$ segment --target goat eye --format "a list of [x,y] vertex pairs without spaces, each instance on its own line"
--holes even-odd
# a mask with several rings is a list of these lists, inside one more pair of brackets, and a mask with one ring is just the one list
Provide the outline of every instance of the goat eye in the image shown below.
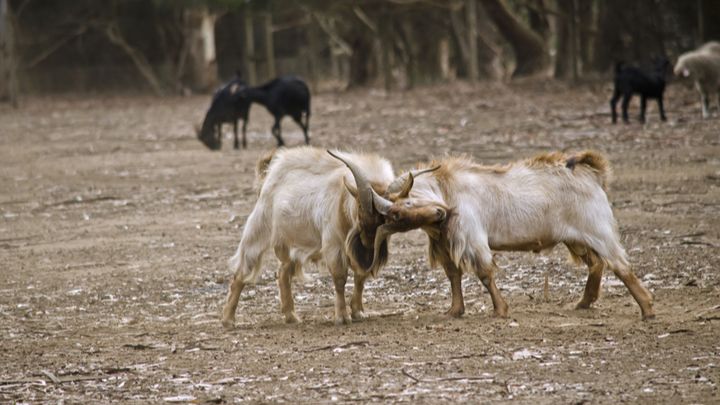
[[408,208],[412,206],[412,203],[409,201],[407,201],[404,203],[405,207],[409,207]]

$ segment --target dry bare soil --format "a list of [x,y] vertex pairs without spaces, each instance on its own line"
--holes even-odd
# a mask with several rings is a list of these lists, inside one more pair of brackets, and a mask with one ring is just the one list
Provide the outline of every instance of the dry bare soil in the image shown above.
[[[467,311],[461,319],[446,319],[442,314],[449,306],[449,285],[442,270],[428,268],[425,237],[420,231],[393,237],[389,264],[366,288],[368,320],[341,327],[333,325],[333,287],[325,268],[309,269],[309,278],[293,287],[301,325],[284,325],[275,282],[276,260],[269,253],[259,285],[243,291],[236,330],[223,331],[218,318],[230,277],[226,262],[238,244],[244,222],[255,201],[253,183],[255,159],[273,146],[269,115],[259,106],[252,109],[248,150],[234,151],[226,138],[222,152],[209,152],[194,138],[192,126],[201,120],[210,96],[162,99],[144,96],[27,98],[19,111],[0,106],[0,402],[276,402],[397,402],[644,403],[719,403],[720,367],[720,117],[701,121],[697,94],[678,84],[671,85],[667,99],[669,122],[660,123],[655,104],[650,102],[647,125],[637,123],[637,104],[633,105],[631,125],[611,125],[607,105],[610,90],[602,84],[570,88],[551,83],[532,82],[515,84],[450,85],[388,94],[375,91],[318,94],[313,100],[311,131],[313,145],[378,152],[392,160],[398,172],[437,155],[464,153],[488,164],[528,157],[541,151],[596,149],[608,154],[616,175],[609,194],[635,271],[655,295],[657,320],[642,322],[638,306],[613,274],[604,274],[601,298],[591,310],[574,310],[586,280],[586,269],[569,264],[563,247],[540,255],[500,252],[498,283],[510,306],[510,319],[495,319],[489,297],[474,275],[464,276]],[[288,119],[284,123],[286,142],[292,146],[303,142],[298,128]]]

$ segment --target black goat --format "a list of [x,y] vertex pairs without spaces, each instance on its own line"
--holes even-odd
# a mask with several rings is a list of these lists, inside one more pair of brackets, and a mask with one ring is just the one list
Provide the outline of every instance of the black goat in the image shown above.
[[226,123],[234,123],[234,148],[239,149],[237,128],[239,119],[243,119],[242,136],[243,149],[247,147],[246,134],[249,112],[252,102],[263,104],[274,117],[275,121],[271,130],[277,141],[279,147],[284,145],[281,135],[280,123],[283,117],[287,115],[291,116],[303,130],[306,144],[309,144],[310,93],[308,87],[301,79],[291,76],[283,76],[259,86],[254,87],[248,86],[239,76],[224,85],[214,94],[211,105],[206,114],[202,127],[198,132],[198,137],[210,150],[217,150],[221,148],[221,124]]
[[[308,134],[310,113],[310,92],[305,82],[298,78],[293,76],[282,76],[256,87],[245,87],[240,92],[240,96],[249,103],[254,102],[264,105],[267,109],[274,117],[275,121],[271,130],[277,141],[279,147],[284,145],[281,135],[281,130],[280,123],[283,117],[288,115],[302,128],[306,144],[309,144],[309,138]],[[303,113],[305,117],[303,121]]]
[[198,132],[198,139],[211,150],[217,150],[221,148],[222,138],[222,133],[221,129],[223,123],[232,123],[234,132],[234,148],[239,150],[238,131],[238,120],[243,119],[242,136],[242,142],[243,148],[246,148],[246,127],[247,127],[250,104],[241,94],[241,90],[247,88],[247,84],[238,76],[225,84],[215,92],[210,106],[207,112],[201,128]]
[[641,102],[640,121],[645,123],[646,99],[657,99],[661,120],[666,121],[663,102],[663,94],[666,86],[665,77],[671,66],[668,58],[661,58],[655,61],[653,70],[647,73],[638,68],[631,66],[625,66],[622,62],[616,63],[614,82],[614,90],[612,98],[610,102],[612,113],[612,122],[616,124],[617,118],[616,105],[621,95],[623,97],[622,106],[623,121],[628,124],[628,106],[633,95],[638,93],[641,97]]

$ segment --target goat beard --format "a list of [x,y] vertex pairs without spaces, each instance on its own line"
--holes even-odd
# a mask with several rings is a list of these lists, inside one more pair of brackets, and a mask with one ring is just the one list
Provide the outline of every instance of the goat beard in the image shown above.
[[388,244],[382,242],[386,242],[387,236],[384,236],[382,241],[378,241],[377,232],[372,247],[367,247],[362,243],[361,232],[359,228],[353,228],[346,238],[346,251],[352,267],[356,270],[376,277],[379,268],[387,261],[388,255]]
[[390,236],[395,233],[387,224],[383,224],[377,228],[374,241],[373,252],[373,259],[371,265],[367,271],[375,276],[380,267],[384,264],[387,259],[387,256],[381,258],[380,252],[384,243],[387,250],[387,241]]

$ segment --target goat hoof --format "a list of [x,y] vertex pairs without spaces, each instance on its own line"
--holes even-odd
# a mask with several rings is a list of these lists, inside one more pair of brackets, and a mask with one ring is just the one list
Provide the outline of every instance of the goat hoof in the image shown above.
[[493,314],[494,317],[499,318],[508,318],[508,309],[506,304],[503,308],[498,308],[494,309]]
[[582,301],[577,304],[576,303],[575,309],[582,310],[590,309],[591,307],[591,303],[587,303]]
[[642,319],[644,321],[648,321],[656,319],[656,315],[653,313],[649,313],[651,314],[643,314]]
[[349,317],[345,316],[343,317],[336,317],[335,321],[335,325],[337,326],[348,325],[352,324],[352,320]]
[[290,313],[285,314],[285,323],[290,324],[296,324],[302,322],[294,312],[292,312]]
[[451,307],[448,311],[445,312],[445,315],[454,318],[460,318],[464,313],[464,309],[463,307],[459,308],[455,308]]
[[362,321],[368,318],[368,316],[363,312],[365,311],[356,311],[351,314],[352,321]]
[[222,322],[223,329],[228,330],[226,331],[233,330],[235,327],[234,320],[232,319],[223,319]]

